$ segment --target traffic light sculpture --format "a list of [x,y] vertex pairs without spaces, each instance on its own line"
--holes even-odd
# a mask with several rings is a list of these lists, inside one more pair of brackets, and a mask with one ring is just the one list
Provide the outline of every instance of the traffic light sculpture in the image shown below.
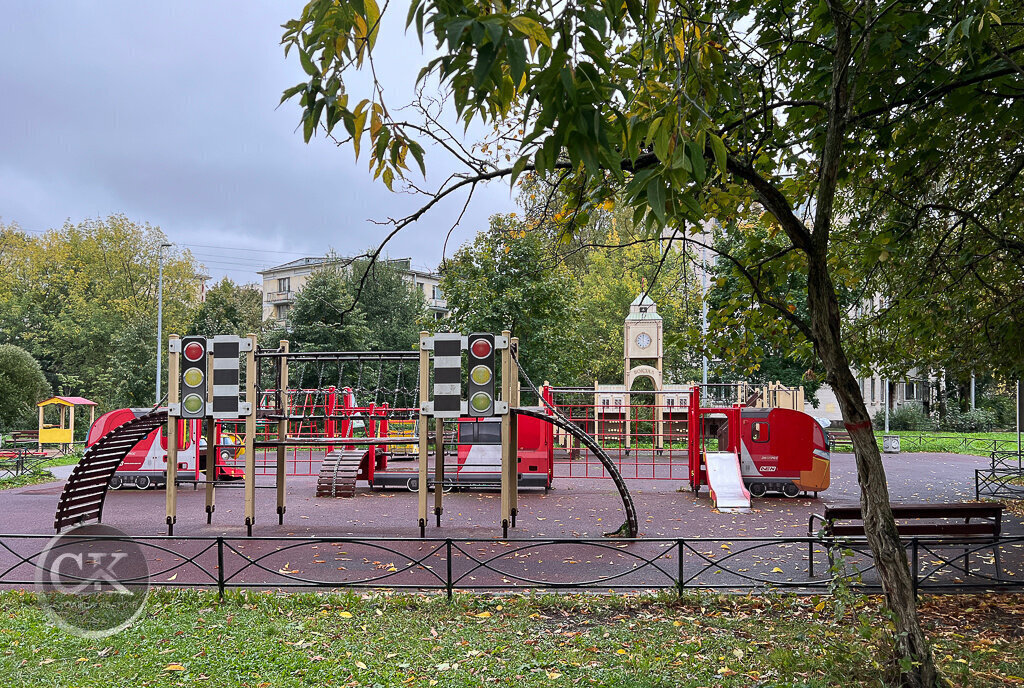
[[[427,427],[431,416],[436,420],[435,439],[435,515],[440,526],[441,506],[444,480],[443,419],[457,419],[465,415],[476,418],[501,417],[502,425],[502,511],[501,520],[505,536],[510,525],[514,525],[516,509],[517,468],[516,443],[513,420],[509,412],[510,402],[518,398],[518,374],[514,370],[510,355],[511,333],[504,330],[500,336],[490,333],[473,333],[467,336],[456,333],[438,333],[433,336],[421,331],[420,345],[421,385],[419,500],[419,526],[424,537],[428,506]],[[425,381],[429,375],[429,354],[434,353],[434,396],[432,401],[427,398]],[[501,351],[501,395],[496,395],[496,351]],[[462,382],[467,379],[466,398],[462,399]]]

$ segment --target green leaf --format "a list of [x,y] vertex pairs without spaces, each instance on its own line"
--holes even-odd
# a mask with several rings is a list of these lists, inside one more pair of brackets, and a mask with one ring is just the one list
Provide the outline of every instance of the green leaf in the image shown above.
[[713,133],[709,133],[713,155],[717,166],[723,175],[726,173],[727,159],[727,153],[725,145],[722,139]]
[[665,191],[660,177],[653,177],[647,185],[647,194],[648,202],[659,223],[664,224],[666,216],[665,207]]
[[511,26],[524,35],[539,43],[551,48],[552,44],[549,36],[541,25],[533,19],[524,15],[519,15],[510,21]]

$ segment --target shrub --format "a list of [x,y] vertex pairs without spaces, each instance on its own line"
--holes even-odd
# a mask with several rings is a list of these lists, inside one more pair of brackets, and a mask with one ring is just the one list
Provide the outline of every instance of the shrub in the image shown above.
[[939,422],[939,430],[953,432],[985,432],[994,429],[997,425],[997,415],[992,409],[978,408],[972,411],[962,412],[957,404],[950,404],[947,408],[947,412],[944,418]]
[[995,426],[998,428],[1014,428],[1016,425],[1016,399],[1012,396],[992,396],[980,398],[977,403],[978,408],[992,411],[995,415]]
[[[922,406],[917,403],[909,403],[900,406],[890,411],[889,420],[890,431],[922,431],[934,429],[935,423],[925,414]],[[883,408],[876,413],[873,420],[874,428],[879,429],[885,429],[885,409]]]

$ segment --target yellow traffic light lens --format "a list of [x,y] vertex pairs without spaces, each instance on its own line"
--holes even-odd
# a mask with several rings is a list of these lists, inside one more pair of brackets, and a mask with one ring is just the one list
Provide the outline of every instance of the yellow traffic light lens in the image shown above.
[[198,413],[202,411],[204,404],[202,398],[196,394],[188,394],[183,400],[182,405],[186,411],[192,414]]
[[481,413],[486,412],[490,409],[492,402],[491,396],[483,392],[478,392],[472,396],[470,402],[474,410]]
[[203,372],[197,368],[190,368],[184,373],[183,378],[186,385],[190,387],[196,387],[203,383],[204,377]]
[[473,382],[479,385],[484,385],[491,381],[493,376],[491,371],[487,366],[479,365],[473,368],[471,372],[471,378]]

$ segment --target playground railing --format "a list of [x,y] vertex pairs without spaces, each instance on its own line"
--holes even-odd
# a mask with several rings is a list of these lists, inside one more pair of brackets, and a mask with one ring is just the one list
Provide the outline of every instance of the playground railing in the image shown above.
[[[458,539],[239,537],[134,537],[82,536],[85,541],[103,540],[130,541],[141,547],[150,567],[147,575],[121,582],[126,585],[215,588],[222,594],[228,589],[268,589],[373,588],[444,591],[450,599],[456,591],[508,592],[534,589],[617,590],[677,589],[778,590],[829,592],[839,580],[862,592],[878,592],[879,584],[868,547],[863,541],[823,540],[812,537],[771,538],[531,539]],[[903,539],[917,591],[932,593],[1024,589],[1024,537],[1005,537],[993,543],[967,544],[914,537]],[[51,535],[0,535],[0,588],[34,586],[37,566]],[[819,576],[810,575],[806,556],[810,546],[811,556],[826,565],[818,568]]]

